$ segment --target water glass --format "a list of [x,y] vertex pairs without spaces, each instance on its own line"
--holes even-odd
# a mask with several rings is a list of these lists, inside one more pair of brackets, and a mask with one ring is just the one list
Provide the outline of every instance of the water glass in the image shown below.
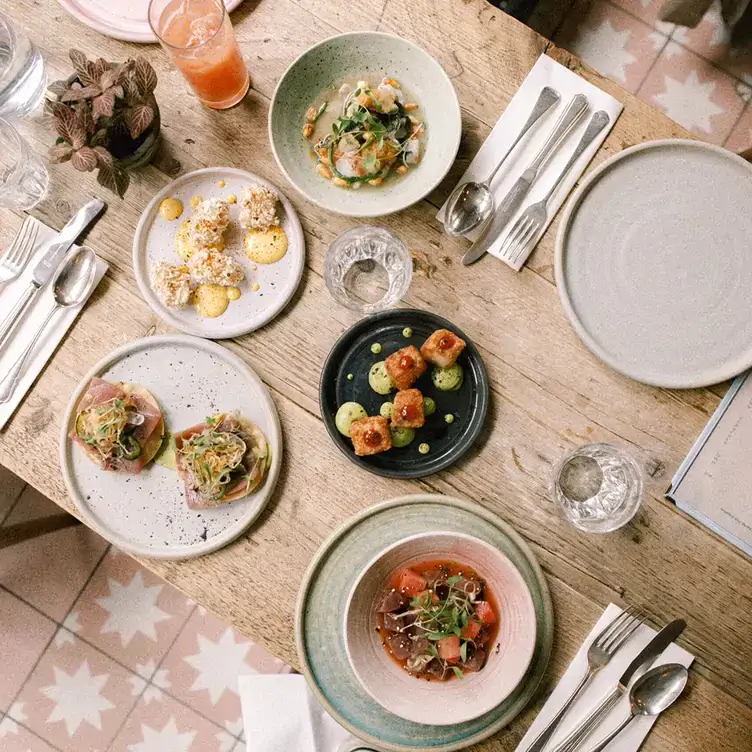
[[10,123],[0,118],[0,206],[20,211],[29,210],[39,203],[46,193],[49,180],[48,173],[42,160],[31,148]]
[[394,307],[408,290],[412,277],[412,256],[402,241],[386,229],[372,226],[359,226],[340,235],[330,246],[325,257],[324,278],[328,289],[337,302],[346,307],[364,314],[369,314]]
[[41,55],[28,37],[15,27],[7,15],[0,13],[0,117],[20,117],[32,111],[41,103],[47,83],[46,73]]
[[603,533],[610,532],[623,526],[635,515],[642,501],[643,493],[643,478],[641,470],[633,458],[619,449],[607,444],[595,443],[586,445],[563,457],[554,468],[551,489],[554,501],[563,516],[576,527],[586,532]]
[[244,98],[250,86],[250,76],[237,43],[231,21],[222,0],[150,0],[148,15],[150,25],[163,47],[171,56],[175,64],[203,104],[214,109],[224,109],[234,106]]

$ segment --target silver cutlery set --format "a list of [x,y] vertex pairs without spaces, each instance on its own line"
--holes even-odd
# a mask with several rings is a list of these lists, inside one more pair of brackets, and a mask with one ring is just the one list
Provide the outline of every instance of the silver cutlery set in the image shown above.
[[[549,133],[543,145],[524,171],[497,206],[491,189],[492,181],[526,135],[560,99],[559,93],[547,85],[541,91],[529,116],[511,145],[484,181],[463,183],[457,186],[447,201],[443,224],[448,235],[461,236],[481,227],[481,235],[461,258],[462,265],[470,265],[485,255],[518,210],[541,173],[581,120],[590,107],[586,95],[577,94],[572,98]],[[548,222],[548,205],[552,197],[585,151],[610,122],[609,115],[602,109],[593,114],[588,125],[566,164],[555,179],[542,200],[527,207],[506,235],[501,247],[501,257],[513,265],[519,262],[525,252],[533,249]]]
[[594,746],[587,748],[588,752],[601,752],[638,716],[656,716],[666,709],[682,694],[688,678],[688,670],[681,664],[671,663],[651,668],[656,659],[666,650],[683,631],[686,625],[681,619],[671,622],[658,632],[630,663],[614,686],[594,707],[588,708],[582,718],[568,735],[554,746],[548,745],[564,718],[569,714],[593,679],[628,642],[644,620],[639,611],[631,607],[623,611],[594,638],[587,651],[587,669],[583,677],[555,715],[524,752],[573,752],[584,748],[586,741],[600,730],[607,716],[623,697],[628,696],[630,707],[628,715]]
[[[52,292],[53,304],[41,324],[11,366],[5,372],[0,374],[0,405],[10,401],[24,370],[25,366],[37,343],[54,317],[60,310],[78,305],[87,299],[95,282],[96,266],[96,254],[84,245],[73,254],[66,255],[74,242],[100,213],[106,205],[100,199],[94,199],[81,208],[70,220],[51,243],[33,269],[29,283],[0,324],[0,357],[16,333],[27,312],[44,289],[49,286]],[[14,241],[0,260],[0,284],[10,283],[22,274],[32,257],[36,244],[38,225],[31,218],[27,218]]]

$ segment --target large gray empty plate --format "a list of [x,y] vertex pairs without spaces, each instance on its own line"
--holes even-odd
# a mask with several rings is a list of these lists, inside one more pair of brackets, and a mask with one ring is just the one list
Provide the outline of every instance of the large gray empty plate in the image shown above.
[[686,140],[662,140],[630,147],[601,165],[579,188],[566,208],[556,243],[556,281],[564,309],[583,342],[608,365],[635,380],[666,388],[694,388],[724,381],[752,366],[752,166],[723,148]]

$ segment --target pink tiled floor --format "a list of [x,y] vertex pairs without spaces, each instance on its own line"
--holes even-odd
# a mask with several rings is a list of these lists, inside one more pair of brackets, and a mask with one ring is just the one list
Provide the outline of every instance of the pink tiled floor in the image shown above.
[[[239,698],[234,685],[242,673],[281,673],[290,668],[91,532],[82,527],[62,531],[0,551],[0,664],[3,668],[0,684],[0,751],[5,752],[150,752],[245,752]],[[0,524],[8,524],[59,511],[57,507],[0,467]]]
[[[661,110],[700,138],[740,152],[752,147],[752,55],[738,57],[729,52],[728,36],[721,19],[718,0],[713,9],[696,29],[686,29],[658,21],[658,11],[664,0],[575,0],[552,36],[557,44],[573,52],[594,68]],[[547,6],[561,18],[560,0],[541,0],[543,10],[538,12],[539,18]]]

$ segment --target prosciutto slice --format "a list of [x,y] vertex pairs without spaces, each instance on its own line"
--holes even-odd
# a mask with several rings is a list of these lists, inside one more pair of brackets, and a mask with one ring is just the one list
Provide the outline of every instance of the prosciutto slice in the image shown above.
[[[77,407],[76,418],[88,409],[106,404],[115,398],[128,399],[143,418],[143,422],[134,428],[132,435],[144,449],[157,431],[162,435],[164,426],[162,413],[154,401],[145,398],[139,389],[129,384],[112,383],[95,376],[90,382]],[[103,458],[92,447],[79,437],[74,427],[68,436],[83,447],[89,456],[103,466],[107,470],[128,474],[138,474],[153,457],[144,451],[138,458],[131,460],[117,457]]]
[[[205,498],[198,489],[195,476],[189,464],[178,451],[177,469],[185,485],[186,502],[191,509],[204,509],[241,498],[253,492],[263,482],[269,462],[267,442],[262,432],[254,425],[231,414],[225,414],[216,426],[217,431],[235,434],[243,440],[247,448],[241,463],[241,467],[235,470],[222,498],[218,500]],[[207,424],[203,423],[185,430],[175,435],[176,445],[179,449],[184,441],[207,430]]]

